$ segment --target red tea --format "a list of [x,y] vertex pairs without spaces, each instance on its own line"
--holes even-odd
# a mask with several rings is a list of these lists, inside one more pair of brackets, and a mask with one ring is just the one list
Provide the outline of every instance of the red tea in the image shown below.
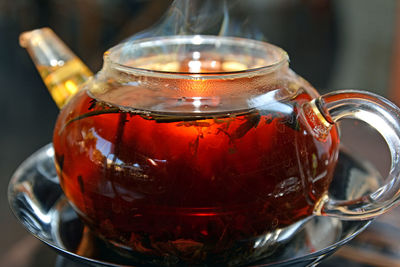
[[337,157],[338,141],[336,129],[323,141],[316,140],[309,131],[299,112],[301,105],[311,97],[304,92],[300,92],[292,99],[250,110],[203,117],[192,115],[167,114],[131,111],[100,102],[90,97],[86,91],[81,91],[61,112],[54,133],[54,146],[56,153],[56,163],[62,187],[67,197],[88,225],[107,240],[141,254],[164,257],[175,256],[190,262],[214,260],[220,256],[233,257],[240,242],[251,240],[277,229],[282,228],[312,214],[314,207],[329,186]]

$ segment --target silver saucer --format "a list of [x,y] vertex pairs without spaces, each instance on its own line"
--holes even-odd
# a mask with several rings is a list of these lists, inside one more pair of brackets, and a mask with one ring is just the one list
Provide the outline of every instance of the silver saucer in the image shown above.
[[[78,262],[100,266],[140,266],[129,259],[117,254],[104,242],[91,233],[89,229],[82,224],[77,215],[67,201],[59,185],[57,176],[53,162],[54,153],[51,143],[32,155],[21,164],[14,174],[10,182],[8,190],[9,204],[16,217],[28,231],[43,242],[52,247],[62,254]],[[292,240],[272,255],[262,261],[252,264],[252,266],[313,266],[324,259],[365,229],[371,221],[342,221],[338,219],[326,217],[313,217],[305,223],[303,229],[295,234]],[[340,153],[338,165],[335,172],[334,181],[330,189],[330,194],[338,199],[352,199],[375,190],[379,187],[383,180],[377,171],[366,163],[358,161],[342,148]]]

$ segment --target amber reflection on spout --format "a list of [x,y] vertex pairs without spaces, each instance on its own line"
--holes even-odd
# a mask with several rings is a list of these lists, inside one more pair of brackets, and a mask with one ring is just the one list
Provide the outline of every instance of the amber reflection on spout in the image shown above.
[[60,66],[53,66],[55,67],[39,65],[38,64],[37,68],[41,76],[53,99],[59,108],[63,107],[72,95],[73,96],[79,89],[81,84],[85,82],[92,74],[90,70],[77,58],[75,58]]
[[25,32],[20,35],[20,45],[25,48],[26,48],[41,76],[53,99],[59,108],[62,108],[72,95],[74,95],[79,89],[82,84],[90,78],[93,74],[83,62],[59,39],[51,29],[47,28],[32,30],[34,31]]

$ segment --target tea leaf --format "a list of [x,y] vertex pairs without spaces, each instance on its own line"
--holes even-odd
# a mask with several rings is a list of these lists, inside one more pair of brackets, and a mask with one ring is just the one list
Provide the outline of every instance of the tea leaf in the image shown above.
[[71,119],[66,122],[60,131],[60,133],[71,123],[82,119],[100,115],[105,114],[115,113],[119,113],[122,111],[118,108],[111,108],[107,109],[97,110],[80,115]]
[[260,121],[261,117],[259,113],[254,113],[256,114],[251,114],[246,116],[246,121],[239,126],[231,136],[232,140],[239,139],[243,137],[249,131],[253,128],[256,128],[258,125]]
[[94,109],[97,104],[97,100],[95,99],[93,99],[89,101],[90,105],[88,108],[88,110],[90,110]]
[[193,127],[191,126],[200,127],[209,127],[211,124],[207,122],[197,121],[189,121],[187,122],[181,122],[176,125],[178,127],[184,126],[187,127]]
[[290,128],[296,131],[300,131],[300,124],[297,118],[297,117],[296,113],[291,113],[291,114],[287,116],[283,119],[282,118],[282,123],[283,123]]
[[77,178],[80,190],[83,195],[84,193],[84,185],[83,180],[81,175],[78,175]]
[[56,155],[56,159],[58,160],[58,164],[60,169],[61,174],[62,173],[64,166],[64,154],[60,155],[61,156]]

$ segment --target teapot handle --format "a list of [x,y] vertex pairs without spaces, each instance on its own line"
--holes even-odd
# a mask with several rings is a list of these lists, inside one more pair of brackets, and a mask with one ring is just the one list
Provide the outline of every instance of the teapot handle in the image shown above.
[[373,218],[385,212],[397,204],[400,198],[400,109],[392,103],[384,98],[375,94],[363,91],[351,90],[342,90],[326,94],[312,101],[311,104],[316,112],[319,120],[323,120],[322,125],[332,125],[342,119],[355,119],[363,121],[370,125],[380,133],[386,142],[389,148],[391,159],[390,171],[388,176],[385,180],[386,184],[381,187],[373,193],[351,200],[336,200],[326,196],[316,208],[315,214],[320,215],[335,217],[348,220],[364,220]]

